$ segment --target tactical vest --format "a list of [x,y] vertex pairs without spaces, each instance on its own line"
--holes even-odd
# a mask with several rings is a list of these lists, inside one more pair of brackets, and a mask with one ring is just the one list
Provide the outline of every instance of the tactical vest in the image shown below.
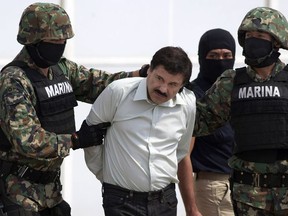
[[16,66],[22,68],[32,84],[37,98],[37,104],[35,108],[36,112],[41,124],[41,127],[50,132],[53,132],[57,134],[70,134],[75,132],[75,125],[74,108],[77,104],[76,98],[73,92],[73,89],[71,84],[64,74],[61,69],[58,65],[52,66],[51,68],[53,72],[53,80],[50,80],[46,77],[33,69],[29,68],[24,62],[15,61],[7,65],[3,69],[9,66]]
[[235,153],[240,153],[246,151],[272,149],[288,149],[288,75],[287,71],[288,67],[286,66],[282,71],[277,74],[268,81],[263,83],[255,82],[247,73],[245,68],[236,69],[236,75],[234,81],[234,86],[231,97],[231,124],[235,132],[235,140],[237,144],[236,146]]

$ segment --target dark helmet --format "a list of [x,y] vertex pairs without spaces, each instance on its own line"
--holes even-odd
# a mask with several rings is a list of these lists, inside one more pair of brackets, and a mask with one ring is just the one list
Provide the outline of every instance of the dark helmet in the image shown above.
[[24,45],[37,43],[43,40],[60,40],[72,38],[74,35],[69,17],[65,10],[58,5],[50,3],[34,3],[27,7],[24,11],[20,20],[18,33],[17,40],[19,43]]
[[268,33],[273,36],[276,41],[280,44],[281,48],[288,49],[288,24],[286,19],[283,14],[276,10],[268,7],[258,7],[249,11],[246,15],[242,21],[240,26],[238,29],[238,38],[239,44],[243,47],[245,39],[245,33],[248,31],[260,31]]

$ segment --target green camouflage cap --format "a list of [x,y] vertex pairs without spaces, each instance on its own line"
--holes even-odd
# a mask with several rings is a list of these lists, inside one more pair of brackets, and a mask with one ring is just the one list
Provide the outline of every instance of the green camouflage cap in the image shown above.
[[58,5],[50,3],[34,3],[27,7],[24,11],[21,18],[19,25],[19,29],[17,37],[17,41],[21,44],[25,45],[28,44],[38,43],[42,40],[59,40],[72,38],[74,35],[69,17],[64,9]]
[[280,44],[283,49],[288,49],[288,24],[286,19],[283,14],[276,10],[268,7],[258,7],[249,11],[246,15],[242,21],[240,26],[238,30],[238,39],[239,43],[243,48],[245,37],[245,32],[250,31],[262,31],[271,34]]

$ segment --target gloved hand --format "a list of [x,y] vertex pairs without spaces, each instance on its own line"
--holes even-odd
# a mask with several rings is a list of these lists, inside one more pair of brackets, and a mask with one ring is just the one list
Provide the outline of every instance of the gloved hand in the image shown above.
[[72,134],[71,138],[73,146],[72,149],[75,150],[79,148],[84,148],[92,146],[100,145],[103,143],[103,139],[106,133],[107,129],[111,124],[110,122],[106,122],[95,125],[88,126],[86,122],[86,120],[85,119],[82,123],[80,130]]
[[147,72],[150,66],[149,64],[144,64],[139,71],[140,78],[141,77],[147,77]]
[[193,87],[193,84],[191,82],[187,82],[184,87],[185,87],[191,91],[192,91]]

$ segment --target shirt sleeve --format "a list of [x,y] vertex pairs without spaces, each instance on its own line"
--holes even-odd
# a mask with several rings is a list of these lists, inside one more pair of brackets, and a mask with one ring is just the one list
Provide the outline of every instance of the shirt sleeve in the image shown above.
[[98,145],[100,146],[94,146],[86,148],[84,148],[84,156],[86,164],[88,168],[96,177],[99,181],[103,182],[103,171],[102,173],[103,165],[103,145]]
[[[102,92],[93,104],[89,113],[86,119],[87,125],[96,125],[100,123],[107,122],[113,123],[113,118],[117,108],[116,104],[120,97],[116,93],[117,91],[113,92],[112,84]],[[102,172],[103,166],[103,145],[100,146],[92,147],[84,149],[84,155],[86,164],[89,170],[95,175],[98,180],[103,181],[103,176]],[[108,127],[107,132],[108,134],[109,129]]]

